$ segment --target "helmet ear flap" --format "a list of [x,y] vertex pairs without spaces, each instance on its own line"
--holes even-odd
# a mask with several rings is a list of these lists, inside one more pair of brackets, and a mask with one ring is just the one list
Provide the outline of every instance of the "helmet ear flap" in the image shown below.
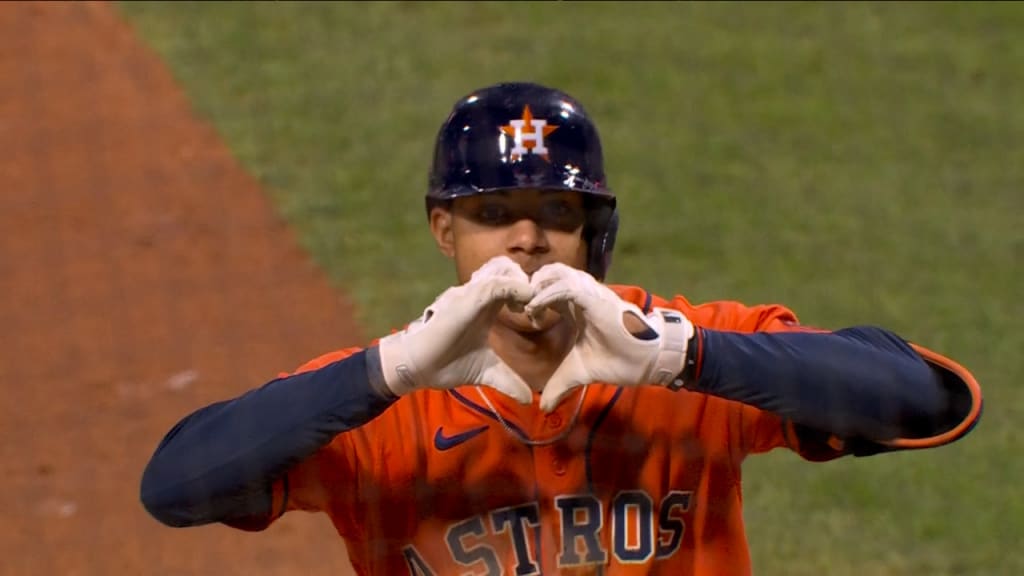
[[602,203],[589,209],[588,223],[584,230],[584,238],[588,244],[588,256],[587,271],[597,279],[603,281],[610,266],[619,224],[619,216],[614,203]]

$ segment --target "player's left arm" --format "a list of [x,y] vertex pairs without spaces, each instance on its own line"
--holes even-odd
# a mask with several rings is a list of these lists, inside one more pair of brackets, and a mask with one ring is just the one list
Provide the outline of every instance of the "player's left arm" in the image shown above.
[[743,403],[780,416],[786,425],[784,433],[789,444],[810,459],[826,459],[843,454],[867,455],[890,450],[933,447],[955,441],[970,431],[979,419],[982,403],[980,387],[971,373],[956,362],[877,326],[858,326],[835,331],[795,329],[784,331],[742,333],[696,328],[688,349],[688,368],[681,378],[685,388]]
[[[776,308],[766,307],[732,311],[731,320],[696,324],[682,310],[654,306],[650,313],[627,301],[583,271],[561,264],[548,264],[530,277],[538,292],[524,308],[530,316],[546,308],[555,308],[578,325],[576,344],[547,383],[541,397],[540,408],[550,411],[571,389],[590,382],[602,382],[619,386],[658,385],[674,389],[682,388],[735,401],[774,414],[803,431],[811,431],[844,441],[860,441],[873,450],[933,446],[959,439],[977,420],[981,406],[980,389],[972,376],[954,362],[913,345],[888,330],[871,326],[860,326],[834,331],[799,329],[792,314],[763,315]],[[845,444],[839,453],[849,452]]]

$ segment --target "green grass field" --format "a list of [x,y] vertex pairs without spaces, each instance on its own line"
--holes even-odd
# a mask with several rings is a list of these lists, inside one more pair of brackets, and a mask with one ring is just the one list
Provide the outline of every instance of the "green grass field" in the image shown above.
[[1019,539],[1024,532],[1024,467],[1012,423],[1023,420],[1024,288],[1024,3],[977,4],[420,3],[376,4],[120,4],[120,9],[170,65],[200,114],[216,126],[244,165],[266,185],[282,213],[335,282],[357,299],[363,324],[375,336],[408,322],[453,278],[452,268],[430,243],[422,203],[434,135],[455,99],[477,87],[505,79],[534,80],[563,88],[582,100],[601,128],[611,185],[618,193],[624,225],[609,281],[642,285],[665,296],[786,303],[810,324],[833,328],[859,323],[877,323],[961,360],[976,373],[986,394],[986,414],[972,436],[941,449],[811,465],[784,451],[750,459],[745,470],[745,507],[756,572],[762,575],[1024,575]]

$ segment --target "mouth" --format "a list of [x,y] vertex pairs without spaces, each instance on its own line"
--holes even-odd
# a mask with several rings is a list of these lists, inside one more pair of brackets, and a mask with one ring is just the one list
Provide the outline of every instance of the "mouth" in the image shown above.
[[505,306],[508,311],[514,314],[525,314],[525,304],[520,302],[510,301],[505,303]]
[[537,262],[532,262],[530,263],[519,263],[520,266],[527,275],[532,278],[532,275],[545,265],[547,263]]

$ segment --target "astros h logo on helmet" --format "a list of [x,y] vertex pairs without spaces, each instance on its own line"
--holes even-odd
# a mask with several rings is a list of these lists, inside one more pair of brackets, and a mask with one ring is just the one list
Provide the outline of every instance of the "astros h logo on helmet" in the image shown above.
[[[545,137],[558,129],[558,126],[550,125],[543,119],[535,119],[528,105],[525,105],[523,110],[521,118],[512,120],[506,125],[500,127],[502,133],[513,138],[514,146],[510,152],[511,158],[514,162],[519,159],[525,154],[535,154],[550,162],[544,141]],[[506,142],[503,137],[498,139],[500,148],[504,153]]]

